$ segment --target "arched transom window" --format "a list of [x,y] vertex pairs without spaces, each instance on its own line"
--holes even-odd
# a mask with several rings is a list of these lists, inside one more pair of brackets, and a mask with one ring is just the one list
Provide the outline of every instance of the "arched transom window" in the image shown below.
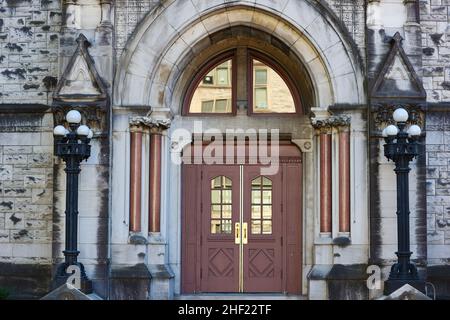
[[[203,66],[192,82],[187,92],[183,108],[183,115],[233,115],[237,113],[237,101],[246,108],[249,115],[288,114],[296,114],[301,112],[301,106],[299,96],[294,87],[293,83],[288,75],[281,66],[261,53],[247,49],[241,50],[239,55],[236,50],[218,56]],[[244,51],[245,58],[242,57]]]

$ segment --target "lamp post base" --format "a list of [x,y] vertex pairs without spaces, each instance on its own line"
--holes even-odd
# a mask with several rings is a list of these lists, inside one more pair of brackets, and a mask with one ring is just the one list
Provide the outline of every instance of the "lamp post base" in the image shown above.
[[403,286],[407,284],[408,284],[413,287],[425,294],[425,281],[420,279],[412,279],[408,280],[400,279],[389,279],[384,282],[384,295],[389,295]]
[[[83,264],[77,263],[72,266],[75,272],[71,273],[67,273],[67,267],[71,267],[65,263],[61,263],[57,268],[56,274],[52,282],[52,290],[56,289],[66,283],[68,283],[77,287],[77,284],[80,284],[78,289],[84,293],[89,294],[93,292],[92,286],[92,282],[87,276]],[[79,283],[78,282],[79,277]]]

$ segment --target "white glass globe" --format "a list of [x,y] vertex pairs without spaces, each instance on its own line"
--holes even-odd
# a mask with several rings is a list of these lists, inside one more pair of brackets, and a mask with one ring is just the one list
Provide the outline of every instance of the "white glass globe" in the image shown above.
[[77,134],[80,136],[88,136],[90,131],[89,127],[86,126],[86,125],[83,125],[79,126],[77,130]]
[[93,131],[91,130],[89,130],[89,133],[87,137],[88,139],[92,139],[93,135]]
[[400,108],[396,109],[393,115],[394,120],[397,122],[405,122],[408,120],[409,116],[408,112],[403,108]]
[[411,125],[408,130],[409,137],[410,136],[420,136],[421,132],[421,128],[417,125]]
[[386,130],[386,134],[389,136],[394,136],[398,134],[399,130],[395,125],[390,125],[384,130]]
[[59,125],[55,127],[53,132],[55,136],[65,136],[66,134],[66,128],[64,126],[60,125]]
[[387,131],[385,127],[382,132],[382,136],[385,138],[388,137]]
[[81,121],[81,115],[79,111],[75,110],[72,110],[68,112],[66,116],[66,120],[70,123],[75,124],[79,124]]

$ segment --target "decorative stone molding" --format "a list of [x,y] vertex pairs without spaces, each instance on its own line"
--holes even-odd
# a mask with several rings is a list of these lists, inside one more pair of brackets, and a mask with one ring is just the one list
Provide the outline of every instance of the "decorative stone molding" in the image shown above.
[[351,117],[346,115],[335,115],[337,116],[332,116],[328,118],[322,119],[313,118],[311,119],[312,125],[316,130],[322,130],[320,131],[326,130],[324,131],[329,130],[332,128],[344,127],[348,127],[350,125],[351,121]]
[[160,131],[169,129],[171,125],[171,119],[156,119],[152,117],[148,116],[136,116],[134,117],[130,117],[130,126],[142,126],[147,127],[151,129],[156,129],[160,130]]
[[97,133],[97,136],[99,131],[103,134],[107,127],[107,110],[102,106],[85,106],[63,105],[56,105],[52,107],[52,109],[55,123],[61,124],[66,122],[65,115],[71,110],[78,110],[82,114],[83,124],[85,124],[91,128]]
[[54,116],[55,123],[63,123],[65,120],[65,115],[69,110],[74,109],[78,110],[82,115],[85,123],[96,131],[106,135],[108,125],[107,114],[108,96],[107,89],[102,79],[96,69],[94,61],[88,50],[90,43],[83,34],[79,34],[77,41],[77,47],[58,83],[55,91],[53,95],[53,104],[52,108]]
[[374,119],[374,123],[377,128],[385,127],[385,125],[390,124],[395,124],[393,117],[394,111],[399,108],[403,108],[407,110],[410,115],[408,121],[409,124],[415,124],[423,128],[424,128],[424,121],[425,115],[423,109],[423,105],[419,104],[384,104],[381,103],[372,105],[373,115]]
[[291,142],[298,146],[300,149],[302,153],[311,153],[313,150],[313,143],[311,139],[292,139]]
[[108,97],[107,88],[97,70],[93,59],[88,50],[91,44],[83,34],[79,34],[78,38],[76,39],[77,47],[58,83],[54,94],[53,99],[56,103],[60,103],[80,105],[89,105],[106,104]]
[[149,128],[151,134],[159,134],[163,131],[169,129],[171,125],[172,121],[172,114],[169,112],[157,112],[151,111],[145,116],[136,116],[130,117],[129,122],[130,126],[139,126]]
[[402,43],[403,39],[398,31],[390,40],[391,48],[382,64],[379,72],[371,87],[370,94],[372,100],[376,99],[378,101],[401,101],[407,99],[422,100],[426,100],[426,92],[421,81],[410,60],[403,48]]

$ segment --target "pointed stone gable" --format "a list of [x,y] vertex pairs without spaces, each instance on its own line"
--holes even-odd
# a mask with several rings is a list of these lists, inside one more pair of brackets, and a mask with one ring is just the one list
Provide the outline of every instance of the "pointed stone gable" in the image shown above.
[[372,98],[376,98],[381,99],[385,98],[394,99],[426,99],[426,93],[421,82],[402,46],[402,38],[398,32],[397,32],[391,40],[392,47],[385,60],[372,88],[371,94]]
[[90,102],[90,103],[101,100],[106,100],[107,95],[105,86],[96,69],[94,61],[90,55],[87,48],[91,45],[83,34],[80,34],[77,40],[78,46],[69,62],[67,67],[60,80],[54,95],[54,100],[64,102],[76,102],[81,103],[86,102]]

